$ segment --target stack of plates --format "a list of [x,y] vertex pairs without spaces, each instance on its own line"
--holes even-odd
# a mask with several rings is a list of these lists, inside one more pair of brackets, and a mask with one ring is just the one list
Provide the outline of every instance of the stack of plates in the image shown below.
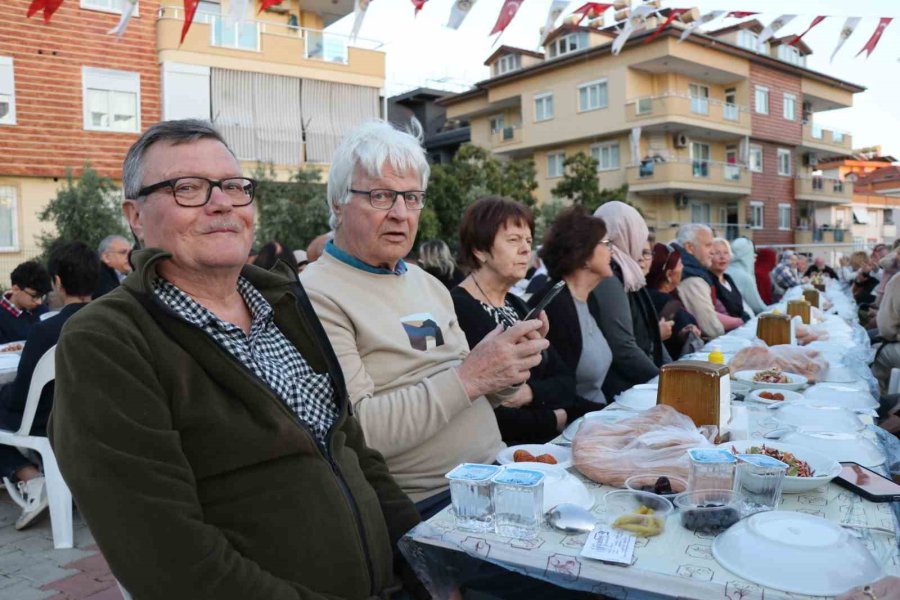
[[844,407],[850,409],[878,408],[878,403],[868,391],[864,391],[853,385],[830,383],[820,383],[812,386],[803,392],[803,399],[800,403],[811,405]]

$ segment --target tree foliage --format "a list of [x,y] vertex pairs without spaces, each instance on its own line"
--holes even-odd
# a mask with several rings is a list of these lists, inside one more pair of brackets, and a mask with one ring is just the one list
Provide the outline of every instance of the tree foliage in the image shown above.
[[116,234],[125,236],[128,232],[120,206],[120,191],[111,179],[103,176],[86,164],[80,177],[76,180],[70,168],[66,170],[65,183],[56,195],[38,215],[39,221],[51,223],[55,226],[55,233],[40,233],[36,238],[45,255],[57,244],[80,241],[95,249],[105,237]]
[[562,179],[551,191],[554,197],[570,199],[573,203],[582,205],[592,212],[598,207],[608,201],[616,200],[627,202],[628,185],[624,183],[620,188],[600,189],[597,173],[597,161],[592,157],[582,152],[578,152],[577,154],[567,157],[564,162],[565,171]]
[[452,247],[458,246],[458,234],[461,217],[467,206],[479,197],[486,195],[501,195],[517,200],[531,207],[535,204],[532,193],[537,187],[534,164],[531,160],[517,160],[501,161],[485,149],[471,145],[463,145],[450,163],[433,165],[427,192],[426,208],[423,212],[417,237],[419,241],[436,238],[444,240]]
[[260,244],[273,240],[278,241],[291,249],[305,249],[313,238],[329,230],[329,212],[326,201],[325,185],[320,182],[321,175],[318,170],[306,168],[295,171],[287,181],[276,181],[274,166],[258,164],[252,176],[259,182],[255,198],[258,212],[258,220],[256,236]]

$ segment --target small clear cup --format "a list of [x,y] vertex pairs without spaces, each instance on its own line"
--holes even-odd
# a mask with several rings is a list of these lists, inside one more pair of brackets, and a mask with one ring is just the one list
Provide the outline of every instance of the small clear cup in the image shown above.
[[734,485],[734,491],[737,496],[742,516],[748,516],[758,512],[776,510],[781,500],[784,480],[789,465],[769,456],[760,454],[738,454]]
[[719,448],[692,448],[687,451],[690,459],[690,468],[688,482],[688,490],[719,489],[731,489],[733,486],[734,472],[736,460],[735,456],[726,450]]
[[536,537],[543,520],[543,493],[544,473],[535,470],[507,467],[493,477],[493,502],[495,510],[495,529],[497,534],[502,536],[521,539],[531,539]]
[[502,468],[498,466],[492,465],[465,463],[458,466],[444,476],[450,483],[451,503],[456,519],[458,529],[476,532],[492,531],[494,524],[494,507],[492,497],[492,479]]

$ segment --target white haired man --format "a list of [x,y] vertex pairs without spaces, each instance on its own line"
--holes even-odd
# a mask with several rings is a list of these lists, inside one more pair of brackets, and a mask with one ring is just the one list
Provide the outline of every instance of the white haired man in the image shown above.
[[131,271],[128,256],[131,250],[131,245],[124,237],[117,235],[110,235],[102,240],[97,251],[100,257],[101,264],[100,271],[100,280],[92,298],[96,299],[118,287],[127,274]]
[[677,289],[679,297],[687,310],[696,318],[704,338],[711,339],[724,335],[724,327],[715,310],[714,297],[714,280],[709,268],[712,262],[713,232],[707,225],[692,223],[680,226],[676,240],[682,257],[683,271],[682,280]]
[[168,121],[151,126],[128,151],[123,167],[125,216],[144,249],[133,252],[134,272],[113,292],[82,309],[67,322],[56,352],[56,388],[49,432],[60,469],[114,575],[133,596],[142,600],[189,598],[193,600],[303,600],[389,598],[398,589],[393,552],[397,539],[420,520],[414,506],[392,479],[381,456],[367,446],[358,423],[349,413],[347,395],[339,364],[295,273],[281,262],[269,272],[245,263],[253,238],[255,181],[243,176],[241,166],[218,132],[206,121]]
[[797,269],[799,259],[797,254],[789,250],[787,250],[782,253],[780,264],[772,271],[771,277],[774,289],[780,297],[789,289],[803,283]]
[[323,256],[304,270],[300,277],[334,347],[346,379],[352,405],[369,444],[381,452],[402,489],[414,499],[424,519],[450,503],[445,474],[461,462],[491,463],[503,445],[492,407],[515,394],[514,386],[528,380],[529,369],[540,363],[540,351],[547,347],[545,320],[523,321],[504,331],[496,330],[470,351],[447,288],[423,270],[403,260],[414,244],[420,212],[425,202],[429,167],[418,139],[383,122],[373,120],[348,133],[335,152],[326,189],[335,238],[327,243]]

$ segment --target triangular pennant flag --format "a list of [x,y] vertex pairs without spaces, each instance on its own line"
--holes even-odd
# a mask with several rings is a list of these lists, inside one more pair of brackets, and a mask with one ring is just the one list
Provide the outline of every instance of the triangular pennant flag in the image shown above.
[[682,14],[690,10],[685,8],[676,8],[670,10],[669,14],[664,22],[655,30],[653,34],[644,40],[641,44],[646,44],[651,42],[657,38],[672,21]]
[[592,2],[588,2],[575,10],[572,14],[579,14],[580,18],[577,23],[579,26],[585,18],[596,18],[603,14],[612,4],[608,4]]
[[800,34],[796,36],[790,41],[788,45],[793,46],[797,44],[810,30],[826,19],[826,16],[816,16],[812,22],[807,28],[807,29]]
[[758,12],[750,11],[732,11],[727,14],[727,17],[732,18],[738,18],[738,19],[759,14]]
[[892,22],[893,18],[885,17],[881,17],[874,32],[864,46],[856,56],[857,57],[865,51],[867,59],[870,56],[879,42],[885,28]]
[[634,31],[640,29],[646,18],[658,10],[653,5],[641,5],[634,9],[625,24],[622,30],[612,43],[611,47],[611,51],[614,55],[618,55]]
[[543,34],[541,40],[541,45],[543,45],[546,38],[553,30],[553,26],[569,2],[569,0],[552,0],[550,7],[548,11],[543,30]]
[[833,52],[829,60],[832,61],[837,53],[846,41],[853,33],[861,20],[861,17],[848,17],[845,21],[840,33],[838,43]]
[[415,8],[414,16],[415,15],[416,15],[416,17],[428,0],[411,0]]
[[489,35],[503,32],[515,16],[523,0],[504,0],[504,2],[495,24]]
[[44,10],[47,0],[32,0],[26,14],[27,18],[31,18],[35,14],[40,11]]
[[185,38],[194,18],[199,2],[199,0],[183,0],[184,6],[184,22],[181,35],[180,44],[183,44]]
[[259,10],[257,14],[261,13],[270,7],[282,4],[283,0],[261,0]]
[[355,0],[354,5],[354,23],[351,32],[350,39],[355,40],[356,39],[360,29],[367,9],[371,1],[372,0]]
[[55,13],[62,4],[63,0],[46,0],[43,10],[44,18],[44,23],[49,23],[53,14]]
[[783,27],[795,18],[798,15],[781,15],[770,23],[759,35],[757,42],[757,52],[762,52],[765,43],[770,39]]
[[704,25],[725,15],[726,11],[720,10],[712,11],[703,15],[697,21],[690,23],[688,27],[683,31],[678,42],[682,42],[693,33],[702,25]]
[[249,19],[249,0],[230,0],[228,6],[228,10],[224,17],[224,24],[231,26]]
[[118,24],[107,32],[107,35],[115,35],[118,39],[122,38],[135,9],[137,0],[123,0],[122,13]]
[[455,0],[448,20],[447,27],[454,29],[458,29],[474,4],[475,4],[476,0]]

